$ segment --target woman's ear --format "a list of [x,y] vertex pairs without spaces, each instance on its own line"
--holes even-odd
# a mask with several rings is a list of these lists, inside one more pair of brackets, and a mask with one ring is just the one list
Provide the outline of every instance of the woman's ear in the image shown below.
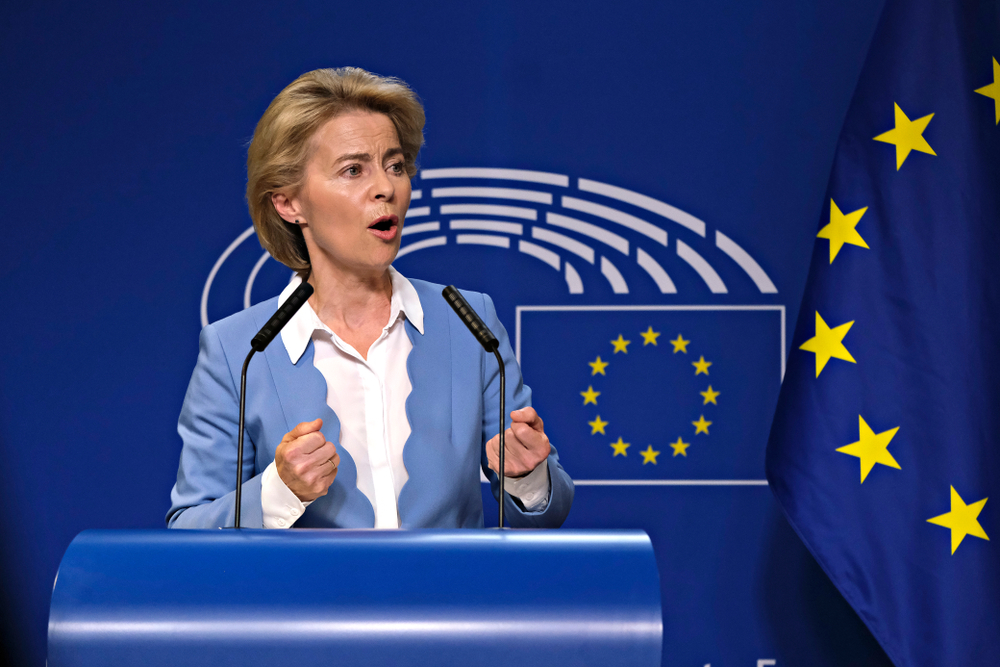
[[290,223],[299,224],[302,217],[298,200],[291,198],[286,194],[282,192],[276,192],[271,194],[271,201],[276,211],[282,219]]

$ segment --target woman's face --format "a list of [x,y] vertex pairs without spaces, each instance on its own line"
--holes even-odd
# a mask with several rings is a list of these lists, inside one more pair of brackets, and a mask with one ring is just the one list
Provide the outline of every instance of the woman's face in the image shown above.
[[287,201],[300,223],[314,270],[330,269],[362,278],[376,277],[384,273],[397,254],[405,215],[410,203],[411,185],[395,128],[389,118],[381,114],[362,111],[350,111],[327,121],[312,138],[312,153],[306,165],[304,182],[296,195]]

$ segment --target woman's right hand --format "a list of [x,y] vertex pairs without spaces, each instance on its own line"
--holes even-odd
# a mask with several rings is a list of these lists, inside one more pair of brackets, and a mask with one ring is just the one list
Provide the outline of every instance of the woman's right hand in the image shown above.
[[278,475],[288,488],[303,502],[308,502],[326,494],[336,476],[339,463],[339,455],[334,444],[328,441],[320,430],[322,426],[322,419],[317,419],[311,422],[300,423],[291,431],[285,435],[276,450],[275,462]]

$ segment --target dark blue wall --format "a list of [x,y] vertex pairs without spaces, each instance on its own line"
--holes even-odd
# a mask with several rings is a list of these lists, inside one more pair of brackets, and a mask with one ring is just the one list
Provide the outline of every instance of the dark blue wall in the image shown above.
[[[386,4],[382,3],[6,3],[0,7],[0,127],[4,128],[0,176],[6,185],[4,239],[0,246],[0,309],[7,321],[0,329],[0,430],[4,626],[25,662],[43,664],[49,594],[62,552],[80,529],[162,527],[180,450],[175,421],[196,354],[201,293],[212,264],[249,223],[243,198],[245,145],[269,100],[306,69],[351,64],[406,80],[424,99],[428,120],[422,167],[507,167],[560,173],[617,185],[669,203],[705,221],[711,233],[722,230],[756,259],[779,289],[763,296],[729,260],[712,258],[731,287],[728,295],[711,294],[682,263],[675,271],[678,295],[664,296],[630,272],[631,294],[614,296],[592,271],[594,288],[574,302],[552,270],[514,253],[454,245],[401,257],[397,265],[405,274],[489,290],[513,336],[515,306],[546,303],[784,305],[788,323],[795,321],[836,140],[880,9],[880,2],[768,0],[761,2],[599,2]],[[751,665],[770,657],[782,664],[886,664],[882,653],[788,528],[766,487],[609,487],[581,486],[570,522],[575,527],[640,527],[651,533],[659,554],[665,606],[665,664]],[[212,320],[240,308],[244,279],[259,254],[251,238],[226,264],[209,304]],[[762,462],[766,431],[732,443],[734,449]],[[254,291],[254,302],[271,294],[282,275],[271,262]],[[777,390],[776,377],[747,410],[769,417]],[[569,414],[554,390],[537,399],[553,416]],[[714,349],[735,368],[740,360],[723,336]],[[513,273],[482,271],[481,261],[498,261]],[[708,337],[723,321],[708,320],[693,327]],[[543,361],[524,369],[545,385]],[[434,184],[417,179],[413,186],[428,192]]]

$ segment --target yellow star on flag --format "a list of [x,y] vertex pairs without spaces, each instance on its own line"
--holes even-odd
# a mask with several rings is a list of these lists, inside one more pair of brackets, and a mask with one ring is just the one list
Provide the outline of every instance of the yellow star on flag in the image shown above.
[[632,341],[623,339],[623,336],[620,334],[618,338],[615,340],[610,341],[613,346],[614,344],[614,353],[622,352],[627,354],[627,345]]
[[993,83],[975,90],[976,93],[992,98],[995,105],[995,114],[996,124],[1000,125],[1000,64],[995,57],[992,59],[993,75]]
[[709,434],[708,428],[713,422],[705,420],[704,416],[702,414],[698,420],[691,423],[696,427],[696,435],[702,433]]
[[658,345],[657,338],[662,334],[659,332],[654,332],[651,326],[646,331],[641,333],[644,340],[643,344],[644,346],[648,344]]
[[870,248],[857,231],[856,226],[866,211],[867,207],[862,208],[847,214],[843,214],[831,198],[830,222],[818,232],[817,238],[829,239],[829,251],[831,264],[845,243],[866,248]]
[[711,385],[709,385],[706,391],[699,392],[704,398],[703,406],[711,403],[717,405],[716,399],[722,392],[714,391]]
[[599,354],[594,362],[588,362],[588,364],[592,369],[592,376],[598,374],[605,375],[606,377],[605,368],[610,364],[607,362],[603,362]]
[[597,405],[597,397],[602,393],[594,390],[592,386],[588,386],[588,390],[584,392],[579,392],[584,397],[584,401],[583,405],[592,404]]
[[679,333],[677,339],[668,341],[673,344],[673,353],[682,352],[686,354],[686,347],[691,341],[683,339],[682,335]]
[[899,170],[911,151],[915,150],[933,155],[937,155],[922,135],[934,115],[933,113],[911,121],[900,108],[898,104],[894,103],[895,125],[893,129],[874,137],[874,140],[896,145],[896,157],[897,171]]
[[610,423],[606,421],[602,421],[601,417],[597,415],[594,421],[587,422],[592,428],[592,435],[599,433],[605,434],[604,428]]
[[649,445],[646,450],[640,452],[644,458],[643,465],[652,462],[655,466],[657,463],[656,457],[661,453],[658,451],[653,449],[651,445]]
[[988,541],[989,539],[977,519],[988,498],[966,505],[955,489],[951,486],[950,512],[926,520],[930,523],[942,526],[951,529],[952,554],[954,554],[966,535],[972,535]]
[[855,360],[843,344],[843,339],[855,321],[848,322],[831,329],[816,310],[815,318],[816,335],[801,345],[799,349],[812,352],[816,355],[816,376],[817,378],[831,357],[855,363]]
[[713,363],[705,361],[703,356],[700,356],[699,361],[695,362],[691,362],[696,369],[695,376],[703,373],[707,375],[709,374],[708,367]]
[[619,437],[618,441],[609,445],[614,449],[613,457],[620,455],[627,456],[626,450],[630,445],[630,443],[624,443],[622,437]]
[[682,455],[686,457],[686,450],[690,445],[690,443],[684,443],[679,436],[677,443],[669,443],[673,450],[673,456]]
[[898,469],[902,469],[889,451],[886,448],[900,427],[896,427],[878,434],[874,432],[859,414],[859,441],[840,447],[835,451],[858,457],[860,461],[860,473],[862,484],[876,463]]

